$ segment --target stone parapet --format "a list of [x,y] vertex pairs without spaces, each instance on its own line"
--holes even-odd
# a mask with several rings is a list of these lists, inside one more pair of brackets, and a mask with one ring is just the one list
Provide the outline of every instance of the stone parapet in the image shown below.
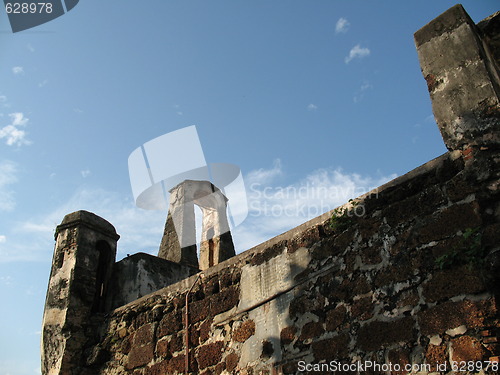
[[[486,147],[500,144],[500,104],[499,100],[500,84],[498,65],[488,43],[494,41],[492,48],[497,53],[497,37],[490,36],[483,39],[483,35],[460,4],[456,5],[416,32],[415,39],[422,72],[426,80],[431,98],[434,115],[444,141],[449,150],[461,150],[472,146],[479,147]],[[498,21],[497,16],[489,22],[493,25]],[[485,25],[484,30],[492,29]]]

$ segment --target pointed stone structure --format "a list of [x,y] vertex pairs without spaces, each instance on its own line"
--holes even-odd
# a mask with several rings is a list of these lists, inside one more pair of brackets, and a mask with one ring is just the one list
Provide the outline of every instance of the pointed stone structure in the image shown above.
[[[170,205],[164,232],[159,251],[159,257],[170,261],[204,270],[234,256],[235,252],[226,212],[227,208],[227,199],[220,190],[208,181],[186,180],[170,190]],[[194,206],[200,207],[203,217],[200,250],[200,257],[198,262],[196,243],[195,214]]]

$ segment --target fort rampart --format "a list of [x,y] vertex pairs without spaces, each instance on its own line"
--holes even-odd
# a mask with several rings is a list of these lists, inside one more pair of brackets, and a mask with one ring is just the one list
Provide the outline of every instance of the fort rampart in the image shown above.
[[[354,375],[361,365],[363,374],[407,374],[419,367],[420,373],[446,373],[465,363],[471,374],[482,369],[492,374],[499,361],[500,217],[500,147],[499,13],[475,25],[461,6],[455,6],[418,31],[415,40],[422,68],[432,100],[435,117],[449,152],[327,214],[316,218],[266,242],[198,273],[187,266],[176,265],[175,273],[182,280],[133,300],[128,296],[113,305],[105,297],[104,288],[119,290],[105,281],[113,277],[113,263],[87,262],[87,274],[76,256],[84,241],[95,254],[108,251],[112,260],[118,238],[111,225],[98,217],[93,225],[91,213],[81,213],[58,228],[56,250],[68,256],[64,261],[55,256],[51,279],[52,291],[59,284],[57,297],[49,291],[44,322],[43,374],[129,374],[133,375],[194,374],[300,374],[345,371]],[[75,287],[77,273],[88,278],[86,288]],[[65,276],[53,277],[66,266]],[[156,270],[169,267],[166,259]],[[162,279],[152,284],[171,283]]]

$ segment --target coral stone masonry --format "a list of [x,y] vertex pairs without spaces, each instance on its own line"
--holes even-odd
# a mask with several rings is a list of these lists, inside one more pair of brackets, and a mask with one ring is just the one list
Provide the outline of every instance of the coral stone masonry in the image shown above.
[[[500,279],[500,76],[500,12],[475,25],[462,7],[457,4],[414,34],[423,76],[427,82],[435,117],[449,152],[334,210],[235,256],[225,214],[226,198],[209,182],[187,181],[176,187],[158,257],[139,253],[115,262],[118,237],[111,223],[91,213],[82,210],[66,216],[55,232],[56,242],[44,313],[42,339],[42,375],[66,375],[263,374],[403,374],[498,374],[500,322],[499,306]],[[193,201],[207,211],[199,261],[191,242],[182,243],[191,233],[183,218],[191,214]],[[362,208],[363,215],[346,215],[355,208]],[[206,200],[197,193],[205,190],[214,196]]]

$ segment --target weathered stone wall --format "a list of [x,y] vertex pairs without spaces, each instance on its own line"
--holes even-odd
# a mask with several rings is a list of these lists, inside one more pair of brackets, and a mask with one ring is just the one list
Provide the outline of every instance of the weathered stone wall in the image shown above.
[[[476,28],[461,6],[457,5],[417,32],[415,38],[424,76],[427,81],[437,122],[449,152],[349,203],[202,272],[104,314],[95,313],[85,325],[85,341],[79,340],[79,352],[71,352],[71,371],[52,373],[85,375],[106,374],[156,375],[171,374],[286,374],[327,373],[335,368],[322,365],[349,364],[387,366],[379,369],[356,367],[364,374],[408,374],[405,365],[424,366],[418,374],[452,373],[454,363],[460,366],[454,373],[478,370],[489,361],[498,363],[500,349],[497,339],[500,326],[499,304],[500,280],[500,116],[498,66],[496,62],[498,15]],[[498,367],[491,368],[483,374],[497,374]],[[78,332],[79,327],[63,327]]]
[[107,301],[107,311],[126,304],[169,285],[173,284],[198,272],[199,270],[180,263],[176,263],[144,253],[136,253],[121,260],[113,265],[113,271],[111,276]]
[[[336,220],[337,229],[332,229],[329,213],[206,271],[200,280],[194,276],[113,311],[102,327],[97,344],[87,351],[100,359],[87,368],[89,374],[182,374],[185,368],[185,339],[188,334],[190,372],[202,374],[301,374],[301,363],[373,361],[379,364],[430,364],[434,372],[436,364],[451,366],[451,361],[478,361],[497,356],[500,352],[492,337],[498,328],[498,283],[500,216],[498,193],[499,157],[497,151],[484,150],[472,156],[458,151],[448,153],[383,186],[359,200],[356,211],[365,215],[343,216]],[[192,287],[188,300],[189,328],[187,332],[184,319],[186,293]]]

